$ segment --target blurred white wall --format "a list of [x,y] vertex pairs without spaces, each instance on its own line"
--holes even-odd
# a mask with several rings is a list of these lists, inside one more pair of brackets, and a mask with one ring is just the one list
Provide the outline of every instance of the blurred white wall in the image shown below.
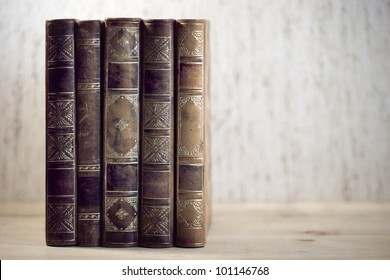
[[211,106],[213,193],[213,201],[265,201],[269,202],[302,201],[390,201],[390,1],[249,1],[178,1],[92,1],[68,0],[42,1],[0,0],[0,201],[44,201],[45,107],[45,20],[55,18],[102,19],[108,17],[177,18],[208,18],[211,22]]

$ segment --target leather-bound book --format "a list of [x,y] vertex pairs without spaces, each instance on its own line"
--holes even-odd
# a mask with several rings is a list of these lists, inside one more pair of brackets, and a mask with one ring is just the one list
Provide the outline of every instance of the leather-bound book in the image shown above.
[[101,48],[102,22],[98,20],[93,20],[89,21],[78,21],[76,27],[76,139],[77,161],[77,245],[81,246],[99,246],[101,243],[101,195],[102,191],[101,168],[101,102],[102,97],[101,82]]
[[128,247],[138,245],[138,206],[139,176],[139,137],[140,103],[139,99],[140,89],[140,19],[116,18],[110,18],[105,20],[105,46],[104,50],[105,70],[104,109],[103,148],[103,170],[104,174],[103,185],[103,209],[104,215],[103,246],[118,247]]
[[75,122],[75,33],[75,20],[71,19],[62,19],[46,21],[46,243],[50,246],[59,246],[76,245],[76,175]]
[[142,63],[143,89],[142,93],[141,154],[142,170],[141,175],[140,228],[140,245],[147,247],[169,247],[173,245],[174,207],[174,96],[174,54],[173,50],[174,42],[174,20],[144,20],[142,27],[142,40],[143,44]]
[[176,87],[177,92],[176,113],[177,122],[176,127],[177,131],[176,152],[176,230],[175,245],[183,247],[201,247],[205,245],[209,215],[210,198],[209,187],[209,152],[207,111],[208,113],[208,79],[207,20],[191,20],[178,20],[176,28],[177,32],[176,45],[177,66]]

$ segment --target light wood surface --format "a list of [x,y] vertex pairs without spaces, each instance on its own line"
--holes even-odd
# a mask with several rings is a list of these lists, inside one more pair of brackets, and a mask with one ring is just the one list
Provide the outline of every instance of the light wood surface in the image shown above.
[[206,247],[198,249],[171,248],[167,249],[131,248],[109,248],[49,247],[45,245],[44,210],[44,205],[4,204],[0,206],[0,259],[390,259],[390,204],[283,204],[279,205],[271,204],[260,205],[252,204],[217,204],[213,209],[213,219]]

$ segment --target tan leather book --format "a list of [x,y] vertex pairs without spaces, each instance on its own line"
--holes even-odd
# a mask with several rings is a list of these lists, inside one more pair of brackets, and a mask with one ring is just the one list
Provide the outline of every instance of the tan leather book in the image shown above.
[[101,195],[102,191],[101,168],[101,102],[102,97],[101,78],[101,58],[102,42],[101,37],[103,29],[101,20],[89,20],[87,21],[78,21],[76,27],[76,118],[77,122],[76,129],[77,171],[77,242],[79,246],[100,246],[101,242]]
[[76,179],[75,116],[75,23],[75,19],[59,19],[46,21],[46,244],[52,246],[59,246],[76,245]]
[[147,247],[169,247],[173,245],[174,183],[174,68],[174,20],[143,20],[143,54],[142,58],[143,68],[142,118],[141,133],[142,148],[141,153],[142,168],[141,177],[140,226],[140,245]]
[[124,18],[110,18],[105,20],[105,49],[104,53],[105,61],[104,116],[103,141],[103,186],[103,221],[104,225],[103,234],[103,246],[128,247],[138,245],[138,206],[139,176],[139,124],[140,106],[139,102],[140,86],[140,19]]
[[208,224],[210,215],[209,168],[208,115],[208,38],[208,24],[206,20],[177,20],[176,33],[176,50],[177,64],[176,89],[177,93],[176,112],[177,123],[176,128],[176,201],[176,234],[175,245],[183,247],[201,247],[205,245]]

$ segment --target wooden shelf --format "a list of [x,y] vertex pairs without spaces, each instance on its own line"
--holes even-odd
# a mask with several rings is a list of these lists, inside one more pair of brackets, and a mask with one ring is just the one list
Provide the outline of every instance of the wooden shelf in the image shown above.
[[44,205],[4,204],[0,206],[0,259],[161,259],[390,259],[390,204],[225,204],[214,205],[212,226],[210,230],[206,247],[197,249],[170,248],[166,249],[132,248],[100,248],[62,247],[49,247],[45,245],[45,228]]

